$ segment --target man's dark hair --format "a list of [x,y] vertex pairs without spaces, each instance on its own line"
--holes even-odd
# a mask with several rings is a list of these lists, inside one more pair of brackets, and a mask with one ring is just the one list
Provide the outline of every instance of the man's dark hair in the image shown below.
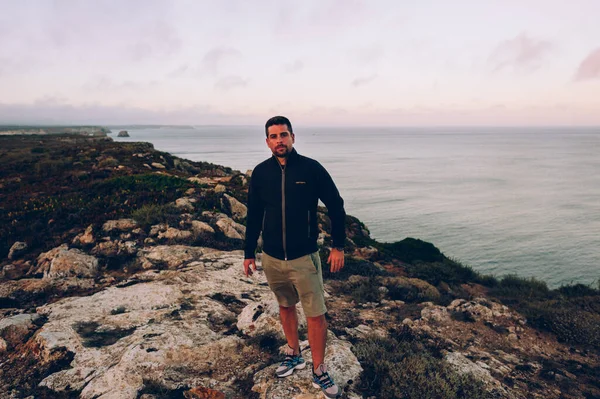
[[290,134],[293,134],[293,130],[292,125],[288,118],[287,118],[283,116],[274,116],[267,121],[265,125],[265,133],[268,138],[268,129],[270,126],[277,125],[287,125],[287,126],[289,130]]

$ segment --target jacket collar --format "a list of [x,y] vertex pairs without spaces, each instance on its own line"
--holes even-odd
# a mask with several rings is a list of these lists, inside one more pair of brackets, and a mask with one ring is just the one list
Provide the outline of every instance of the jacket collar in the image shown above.
[[[292,148],[292,150],[288,156],[287,159],[286,164],[286,168],[288,164],[289,165],[290,162],[294,162],[299,156],[295,148]],[[281,165],[275,155],[271,155],[273,156],[271,157],[276,164],[281,167]]]

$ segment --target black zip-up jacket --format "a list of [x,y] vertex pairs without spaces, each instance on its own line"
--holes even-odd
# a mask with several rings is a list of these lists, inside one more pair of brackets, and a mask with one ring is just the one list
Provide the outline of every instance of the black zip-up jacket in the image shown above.
[[248,194],[248,208],[245,247],[245,259],[254,258],[258,238],[262,230],[263,249],[268,255],[283,260],[291,260],[318,251],[317,241],[318,235],[317,206],[320,198],[327,207],[332,226],[332,239],[334,247],[343,247],[345,240],[345,212],[342,199],[331,177],[322,165],[313,159],[302,156],[292,149],[283,167],[274,156],[256,166],[251,177]]

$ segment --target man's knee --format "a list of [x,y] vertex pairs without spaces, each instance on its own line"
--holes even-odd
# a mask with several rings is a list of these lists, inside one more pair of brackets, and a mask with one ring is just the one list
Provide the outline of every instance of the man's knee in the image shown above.
[[325,327],[327,326],[327,322],[324,314],[319,316],[311,317],[306,317],[308,325],[311,326],[318,326]]
[[287,307],[285,306],[279,305],[279,308],[280,312],[284,313],[288,313],[295,312],[296,310],[296,305]]

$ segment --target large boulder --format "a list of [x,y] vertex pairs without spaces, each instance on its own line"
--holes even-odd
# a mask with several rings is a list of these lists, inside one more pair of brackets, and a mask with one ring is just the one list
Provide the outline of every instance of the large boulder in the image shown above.
[[69,277],[93,278],[97,276],[99,271],[99,265],[98,261],[95,257],[88,255],[77,249],[68,249],[67,243],[60,246],[40,255],[37,260],[38,264],[38,273],[43,273],[43,277],[51,279]]
[[95,238],[93,234],[93,226],[89,225],[83,233],[81,233],[74,238],[72,242],[74,246],[75,245],[85,246],[94,244],[95,242]]
[[138,258],[141,264],[144,269],[157,268],[177,269],[186,265],[192,262],[197,261],[205,254],[216,251],[214,249],[202,247],[195,247],[180,245],[163,245],[149,248],[142,248],[138,253]]
[[175,202],[175,206],[179,209],[183,211],[190,212],[194,210],[194,206],[193,203],[197,201],[195,199],[186,197],[181,197],[183,198],[178,198]]
[[216,224],[221,231],[229,238],[243,240],[245,236],[246,231],[246,227],[242,225],[227,217],[221,218],[217,220]]
[[[279,306],[275,299],[271,300],[251,303],[245,307],[238,317],[237,328],[245,334],[251,336],[258,336],[272,333],[276,333],[283,337],[283,330],[279,318]],[[299,327],[305,327],[306,323],[302,307],[298,305],[297,310],[300,314],[298,318]]]
[[193,220],[192,222],[191,220],[192,231],[196,234],[198,235],[203,234],[214,234],[215,230],[207,223],[201,221]]
[[127,232],[132,230],[138,227],[137,222],[133,219],[120,219],[118,220],[111,220],[104,223],[102,229],[106,233],[110,233],[115,231],[120,232]]
[[225,209],[229,209],[231,213],[233,219],[238,221],[246,218],[247,214],[247,207],[242,203],[235,198],[227,194],[224,194],[222,200],[222,204]]
[[19,314],[14,316],[6,318],[0,320],[0,336],[7,344],[9,349],[25,341],[25,340],[33,330],[37,329],[37,325],[35,323],[40,320],[40,315],[36,314]]
[[92,255],[97,255],[105,257],[109,257],[132,256],[137,254],[138,248],[136,241],[105,241],[97,244],[91,251]]
[[190,240],[193,234],[187,230],[180,230],[172,227],[168,227],[166,231],[158,233],[158,239],[165,239],[176,242],[185,242]]

